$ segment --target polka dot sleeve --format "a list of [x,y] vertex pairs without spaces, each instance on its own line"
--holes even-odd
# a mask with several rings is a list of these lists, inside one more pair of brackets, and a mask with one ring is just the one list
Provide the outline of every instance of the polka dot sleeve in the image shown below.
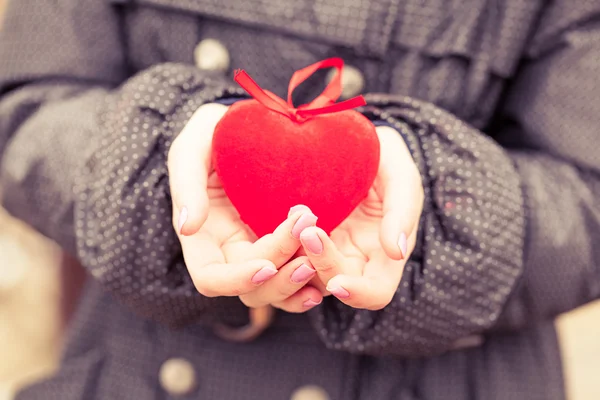
[[395,128],[405,137],[423,178],[426,202],[420,224],[420,234],[416,250],[407,264],[401,283],[391,304],[379,311],[358,310],[349,308],[330,296],[321,306],[312,311],[311,318],[324,342],[331,348],[366,354],[413,356],[431,355],[450,349],[455,342],[488,329],[498,318],[523,269],[523,249],[525,226],[520,179],[511,160],[500,146],[479,132],[448,113],[430,104],[398,96],[374,95],[367,100],[372,107],[364,113],[373,120],[382,120]]
[[197,293],[185,267],[178,239],[172,226],[172,216],[166,160],[170,144],[200,105],[225,97],[242,95],[241,89],[229,86],[220,79],[208,77],[193,67],[180,64],[160,64],[133,77],[110,97],[101,113],[101,137],[93,146],[92,155],[77,178],[75,210],[75,219],[78,256],[94,277],[119,299],[143,316],[171,325],[179,325],[196,321],[201,318],[209,319],[220,315],[219,320],[229,321],[237,315],[247,314],[239,300],[226,298],[208,299]]
[[528,227],[525,274],[506,306],[495,328],[499,330],[516,330],[544,319],[548,320],[600,297],[600,184],[600,150],[598,129],[600,122],[600,27],[592,15],[600,15],[600,2],[581,0],[555,2],[545,10],[539,27],[526,50],[527,60],[521,67],[519,75],[506,95],[506,100],[494,136],[508,148],[521,177],[524,189]]

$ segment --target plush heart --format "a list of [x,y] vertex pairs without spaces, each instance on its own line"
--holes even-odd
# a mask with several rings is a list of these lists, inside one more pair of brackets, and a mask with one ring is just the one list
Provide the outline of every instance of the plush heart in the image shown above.
[[[227,195],[245,223],[260,237],[271,232],[286,218],[291,207],[300,204],[307,205],[318,218],[318,226],[329,233],[349,216],[367,195],[377,174],[380,152],[379,141],[373,124],[360,113],[350,109],[338,110],[354,106],[347,102],[333,104],[331,97],[337,98],[339,80],[331,84],[334,94],[324,92],[325,96],[315,100],[314,104],[295,108],[286,105],[285,101],[261,89],[245,75],[245,82],[235,79],[256,98],[240,101],[232,105],[216,127],[213,139],[213,164]],[[309,72],[327,65],[339,66],[340,59],[331,59],[311,66]],[[290,86],[290,92],[302,79],[294,81],[293,76]],[[291,92],[288,101],[291,106]],[[307,72],[300,76],[305,79]]]

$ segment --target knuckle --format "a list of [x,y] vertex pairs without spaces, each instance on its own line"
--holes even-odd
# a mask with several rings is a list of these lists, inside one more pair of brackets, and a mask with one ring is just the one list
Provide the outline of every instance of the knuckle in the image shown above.
[[290,255],[290,251],[288,247],[283,244],[279,244],[277,247],[276,245],[275,254],[278,258],[284,258],[289,256]]
[[282,237],[274,233],[271,233],[264,236],[260,239],[261,244],[259,252],[263,254],[261,258],[267,258],[272,260],[286,260],[290,258],[296,250],[291,247],[288,239],[282,239]]
[[188,271],[192,280],[192,282],[197,292],[206,297],[215,297],[216,295],[212,289],[205,284],[206,280],[199,277],[197,273],[195,273],[194,269],[188,265]]
[[295,289],[286,284],[276,289],[276,295],[278,298],[282,298],[284,299],[289,297],[293,294]]
[[337,266],[336,264],[332,262],[323,261],[321,262],[313,263],[314,268],[320,273],[327,275],[329,275],[333,273],[333,272],[337,270]]
[[240,296],[244,295],[247,291],[243,288],[237,285],[232,287],[228,290],[228,295],[231,296]]
[[210,288],[195,284],[195,287],[198,292],[202,295],[209,298],[216,297],[219,295],[217,292]]
[[246,307],[251,308],[256,308],[261,306],[262,305],[257,303],[253,297],[254,296],[243,295],[238,297],[240,298],[240,300]]
[[277,259],[286,259],[286,260],[290,258],[296,250],[291,246],[287,243],[283,242],[282,244],[281,242],[276,245],[274,250],[274,254]]
[[311,266],[312,264],[309,257],[304,255],[294,258],[297,260],[299,266],[301,264],[307,264],[305,265]]
[[383,294],[385,295],[380,296],[367,307],[366,308],[372,311],[376,311],[384,309],[386,307],[392,302],[393,298],[393,294],[391,295]]

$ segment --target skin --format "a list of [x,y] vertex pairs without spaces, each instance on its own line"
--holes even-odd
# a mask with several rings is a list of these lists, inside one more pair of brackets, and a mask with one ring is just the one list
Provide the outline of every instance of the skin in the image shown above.
[[[351,307],[373,310],[381,309],[390,303],[399,284],[405,263],[414,248],[418,223],[422,211],[423,190],[419,172],[400,134],[390,127],[378,127],[377,132],[382,147],[378,174],[368,196],[346,220],[328,236],[314,225],[311,211],[306,207],[294,207],[288,216],[273,233],[258,239],[246,225],[242,223],[237,212],[228,199],[211,165],[211,141],[215,126],[228,108],[218,104],[208,104],[199,108],[170,148],[168,161],[173,207],[173,225],[179,236],[189,273],[198,291],[205,296],[237,296],[250,310],[252,324],[244,330],[234,332],[221,327],[222,335],[236,341],[251,340],[270,324],[272,307],[295,313],[304,312],[318,305],[324,296],[333,295]],[[294,282],[291,276],[299,268],[304,269],[302,282]]]

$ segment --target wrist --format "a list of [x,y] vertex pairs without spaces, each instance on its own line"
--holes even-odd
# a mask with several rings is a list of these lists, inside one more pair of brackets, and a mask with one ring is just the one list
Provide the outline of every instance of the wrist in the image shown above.
[[200,131],[204,133],[213,132],[216,126],[223,116],[227,111],[229,107],[226,105],[215,102],[204,104],[197,108],[188,122],[185,130],[195,131],[196,132]]
[[[383,127],[388,127],[393,130],[398,135],[402,138],[405,144],[408,143],[408,139],[405,133],[396,129],[392,124],[384,120],[378,119],[372,121],[376,128]],[[414,156],[413,151],[407,144],[408,153],[409,152],[412,156]]]

